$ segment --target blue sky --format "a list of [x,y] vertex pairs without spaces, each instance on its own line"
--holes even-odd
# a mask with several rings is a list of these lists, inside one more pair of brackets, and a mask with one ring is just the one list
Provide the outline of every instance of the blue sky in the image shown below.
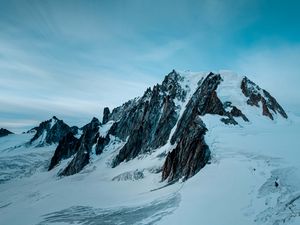
[[300,93],[298,89],[300,82],[299,66],[300,50],[300,1],[235,0],[161,1],[152,0],[68,1],[27,1],[23,0],[13,1],[0,1],[0,127],[6,127],[14,131],[22,131],[55,114],[72,125],[82,125],[90,120],[92,116],[100,117],[104,106],[114,107],[133,97],[141,95],[145,88],[161,81],[166,74],[173,69],[200,71],[217,71],[221,69],[229,69],[248,76],[275,95],[284,107],[300,113]]

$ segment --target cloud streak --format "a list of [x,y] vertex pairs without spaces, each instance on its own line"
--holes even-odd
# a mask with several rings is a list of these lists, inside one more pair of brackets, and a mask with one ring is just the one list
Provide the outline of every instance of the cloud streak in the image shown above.
[[[298,5],[294,1],[284,4],[276,0],[272,2],[272,10],[269,9],[268,1],[232,0],[176,1],[141,1],[137,0],[119,1],[56,1],[1,1],[0,9],[0,125],[19,131],[28,127],[28,122],[44,120],[55,114],[72,124],[81,125],[89,121],[91,116],[100,116],[103,106],[115,107],[127,100],[142,94],[145,88],[161,81],[164,75],[174,68],[207,71],[212,70],[227,69],[248,74],[288,104],[295,105],[299,98],[296,87],[299,82],[297,59],[299,58],[300,30],[294,24],[300,23],[299,19],[287,12],[294,12]],[[286,90],[280,87],[276,83],[284,84]],[[279,26],[274,26],[274,20]]]

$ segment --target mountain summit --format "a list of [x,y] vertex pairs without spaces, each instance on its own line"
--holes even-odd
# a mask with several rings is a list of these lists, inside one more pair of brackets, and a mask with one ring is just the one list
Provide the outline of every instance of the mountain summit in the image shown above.
[[70,127],[65,123],[61,120],[54,116],[50,119],[40,123],[39,126],[36,127],[30,130],[30,132],[35,132],[35,135],[30,139],[29,144],[38,146],[39,147],[46,145],[49,145],[54,143],[58,143],[67,133],[71,132],[76,133],[78,128],[74,127]]
[[[287,114],[271,94],[257,85],[246,77],[239,76],[230,72],[212,73],[201,73],[179,72],[172,70],[164,79],[162,83],[146,90],[143,96],[131,100],[116,108],[111,111],[107,108],[104,109],[102,124],[96,117],[88,124],[82,128],[83,132],[79,140],[69,134],[59,143],[52,160],[49,170],[53,169],[61,160],[69,157],[73,158],[59,175],[70,175],[80,172],[86,165],[90,163],[94,155],[101,155],[104,150],[108,151],[115,140],[123,143],[109,164],[114,168],[123,162],[126,162],[146,154],[151,154],[159,149],[166,149],[159,155],[166,158],[161,166],[162,180],[173,182],[181,179],[185,180],[193,176],[210,161],[210,148],[205,141],[205,136],[207,129],[202,117],[209,114],[218,115],[221,123],[232,126],[247,124],[255,116],[264,116],[268,119],[273,120],[277,117],[287,118]],[[47,135],[52,134],[53,120],[39,126],[47,130]],[[62,135],[51,135],[44,138],[49,144],[55,140],[49,137],[56,137],[57,142]],[[40,136],[42,132],[38,131],[33,140]],[[56,119],[55,125],[59,124]],[[66,127],[67,131],[71,129]]]

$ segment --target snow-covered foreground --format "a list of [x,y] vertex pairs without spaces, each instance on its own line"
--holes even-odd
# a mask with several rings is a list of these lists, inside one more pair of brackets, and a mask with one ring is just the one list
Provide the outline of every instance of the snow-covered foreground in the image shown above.
[[[183,184],[177,184],[156,190],[165,184],[160,182],[161,176],[157,171],[159,167],[161,159],[150,155],[146,156],[145,160],[137,159],[121,165],[112,170],[109,163],[115,153],[124,143],[117,140],[112,142],[110,148],[100,156],[93,155],[93,161],[82,173],[68,177],[60,178],[56,175],[59,170],[66,165],[68,160],[64,161],[61,165],[50,172],[46,170],[56,145],[40,148],[25,147],[24,143],[29,140],[31,136],[27,134],[6,136],[0,139],[0,154],[1,168],[0,175],[1,179],[0,190],[0,224],[20,224],[24,225],[37,224],[117,224],[123,223],[128,224],[142,223],[149,224],[159,221],[162,217],[171,212],[179,205],[180,199],[179,190]],[[9,146],[18,146],[10,148]]]
[[[206,116],[204,120],[208,127],[209,131],[206,139],[214,155],[212,162],[191,179],[187,181],[180,192],[181,198],[180,207],[171,215],[164,218],[160,224],[207,224],[212,225],[227,224],[300,224],[300,157],[298,141],[300,137],[300,122],[298,117],[292,117],[289,121],[279,120],[275,122],[262,119],[259,124],[242,125],[244,127],[220,125],[215,122],[214,116]],[[277,188],[275,182],[279,183]]]
[[[242,126],[229,126],[222,123],[214,116],[207,116],[203,118],[209,130],[206,136],[206,140],[212,151],[213,157],[210,163],[196,175],[184,183],[177,183],[164,187],[165,183],[160,182],[161,174],[157,173],[162,162],[157,152],[164,152],[163,148],[152,154],[122,164],[114,169],[110,168],[109,163],[115,153],[124,143],[116,141],[101,156],[94,156],[92,164],[79,174],[59,179],[56,174],[63,165],[50,172],[46,168],[56,146],[51,146],[44,148],[29,148],[21,145],[30,138],[30,134],[12,135],[0,139],[1,152],[0,159],[1,163],[0,206],[0,224],[20,224],[25,225],[48,224],[180,224],[232,225],[237,224],[300,224],[300,155],[297,143],[300,136],[300,118],[293,116],[288,120],[278,119],[275,122],[263,117],[259,123],[246,124],[241,121]],[[9,148],[16,145],[21,147]]]

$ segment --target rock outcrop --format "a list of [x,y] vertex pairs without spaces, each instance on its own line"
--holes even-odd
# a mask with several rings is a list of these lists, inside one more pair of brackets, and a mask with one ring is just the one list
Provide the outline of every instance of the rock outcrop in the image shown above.
[[71,128],[61,120],[60,120],[54,116],[52,119],[43,122],[39,124],[39,126],[32,129],[31,128],[31,133],[34,129],[36,131],[34,136],[33,137],[29,142],[29,144],[34,144],[39,147],[40,146],[49,145],[54,143],[58,143],[67,133],[76,131],[76,129],[72,128]]
[[171,130],[175,125],[178,118],[178,107],[175,103],[175,99],[178,101],[184,101],[187,92],[181,87],[180,83],[183,78],[175,71],[173,71],[167,75],[161,85],[157,84],[151,89],[147,89],[142,98],[136,101],[133,107],[129,111],[116,125],[117,126],[114,135],[123,139],[129,137],[126,143],[114,160],[112,166],[114,167],[124,161],[127,161],[134,158],[138,155],[142,153],[148,152],[165,144],[169,137]]
[[285,111],[284,110],[278,103],[274,97],[270,95],[270,93],[263,89],[262,89],[257,85],[246,77],[244,77],[241,83],[241,88],[244,95],[248,98],[247,103],[248,104],[252,106],[260,107],[260,103],[262,106],[262,115],[266,116],[273,120],[274,118],[273,114],[275,113],[275,114],[279,113],[282,117],[286,118],[288,117]]
[[102,123],[105,124],[109,121],[109,117],[110,111],[108,107],[105,107],[103,111],[103,118]]
[[48,169],[49,171],[55,167],[61,160],[70,158],[72,156],[78,151],[79,147],[79,140],[75,137],[74,136],[72,132],[70,132],[60,140],[58,145],[52,158]]
[[91,122],[83,127],[83,133],[80,138],[77,144],[76,145],[78,149],[75,149],[76,154],[72,161],[68,164],[68,165],[60,174],[60,175],[65,176],[72,175],[79,172],[89,163],[91,151],[92,151],[92,146],[96,144],[99,136],[99,129],[100,123],[98,119],[97,118],[93,118]]
[[14,133],[4,128],[0,128],[0,137],[2,137],[6,136],[10,134],[12,134]]
[[174,134],[171,139],[171,144],[177,144],[175,149],[169,153],[163,167],[162,180],[174,181],[182,177],[186,179],[192,176],[202,168],[206,164],[210,157],[210,151],[204,140],[206,129],[205,125],[202,121],[199,116],[207,114],[207,113],[214,114],[224,115],[225,111],[221,102],[217,97],[215,92],[221,80],[221,75],[210,73],[198,87],[188,103],[184,112],[178,123],[177,127]]
[[182,137],[186,127],[190,125],[195,119],[199,115],[204,115],[207,113],[223,115],[224,111],[223,106],[218,98],[214,98],[213,96],[216,96],[215,91],[217,89],[218,85],[221,81],[221,76],[216,74],[210,73],[205,79],[198,87],[195,92],[192,96],[188,103],[184,112],[179,121],[175,132],[171,138],[171,144],[175,144],[175,142],[179,142]]
[[99,136],[95,149],[95,153],[98,155],[102,154],[103,151],[106,145],[107,146],[109,144],[110,140],[109,134],[108,134],[104,137]]

